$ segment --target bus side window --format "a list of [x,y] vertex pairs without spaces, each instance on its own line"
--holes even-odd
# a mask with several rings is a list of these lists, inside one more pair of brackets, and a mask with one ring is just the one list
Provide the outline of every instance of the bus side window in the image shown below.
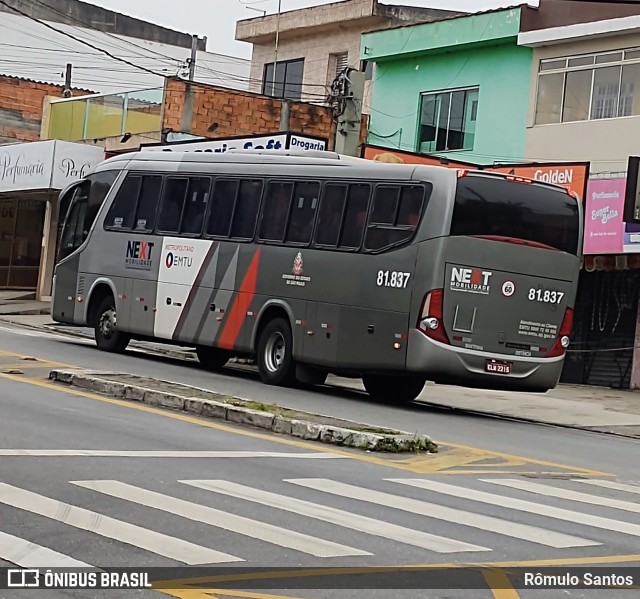
[[354,249],[359,249],[361,245],[363,233],[365,228],[371,191],[370,185],[366,184],[352,184],[349,188],[349,193],[343,227],[340,240],[339,247]]
[[254,236],[261,200],[263,184],[262,180],[246,180],[241,182],[239,192],[236,201],[231,230],[231,237],[236,239],[251,240]]
[[212,195],[211,207],[209,211],[206,230],[207,235],[221,237],[228,237],[229,235],[236,197],[239,187],[239,180],[231,180],[217,179],[214,184],[214,189]]
[[163,232],[178,233],[180,229],[180,225],[186,197],[189,180],[185,178],[179,178],[169,177],[166,182],[162,198],[160,215],[158,225],[158,230]]
[[152,231],[155,225],[157,208],[160,196],[162,185],[162,176],[144,176],[142,179],[142,184],[135,214],[134,230],[147,232]]
[[318,245],[336,247],[338,244],[347,194],[348,186],[343,184],[334,184],[330,183],[325,186],[320,206],[318,219],[315,236],[315,243]]
[[[406,186],[402,188],[402,192],[396,225],[401,226],[408,226],[416,228],[423,212],[423,205],[425,202],[425,189],[420,186]],[[428,203],[432,188],[432,184],[426,184],[426,200]]]
[[287,182],[269,182],[267,188],[263,205],[262,216],[259,239],[269,241],[283,241],[288,220],[292,196],[294,187],[293,183]]
[[285,242],[307,244],[311,239],[312,231],[317,207],[320,187],[319,183],[305,182],[296,183],[294,193],[290,219]]
[[[425,186],[398,186],[392,195],[388,194],[389,187],[381,187],[377,189],[374,208],[370,219],[365,241],[365,247],[369,250],[379,250],[389,246],[400,244],[412,238],[422,215],[425,192]],[[433,188],[428,184],[428,194]],[[385,207],[379,207],[380,203],[385,203]]]
[[211,179],[207,177],[202,178],[198,177],[192,177],[189,181],[188,189],[182,222],[180,226],[180,232],[184,234],[193,235],[199,235],[202,231],[204,216],[210,193]]
[[132,229],[135,216],[136,205],[142,182],[142,177],[133,175],[128,175],[122,184],[111,206],[104,223],[105,227],[124,230]]

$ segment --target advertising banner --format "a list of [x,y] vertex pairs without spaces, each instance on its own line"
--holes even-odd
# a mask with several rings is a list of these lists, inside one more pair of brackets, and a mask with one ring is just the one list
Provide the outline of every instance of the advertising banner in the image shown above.
[[223,153],[230,150],[264,150],[280,150],[295,149],[305,151],[317,150],[326,151],[328,142],[327,138],[322,138],[288,132],[282,132],[266,135],[261,135],[215,139],[197,141],[179,142],[168,144],[152,144],[140,147],[142,151],[183,152],[202,152]]
[[614,179],[596,179],[588,181],[585,208],[584,254],[616,254],[623,253],[625,226],[623,219],[623,214],[626,184],[626,178],[618,178]]
[[448,168],[473,169],[504,173],[554,184],[561,185],[574,191],[584,200],[589,172],[589,162],[565,163],[539,163],[478,165],[449,159],[422,155],[377,146],[365,145],[363,152],[363,158],[381,162],[403,164],[420,164],[436,166],[444,166]]

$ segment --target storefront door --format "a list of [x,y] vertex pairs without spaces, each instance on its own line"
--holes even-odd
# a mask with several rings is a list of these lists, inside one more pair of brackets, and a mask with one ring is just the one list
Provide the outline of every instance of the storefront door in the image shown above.
[[0,288],[35,290],[38,284],[39,268],[41,259],[43,234],[46,211],[46,201],[7,199],[0,201]]

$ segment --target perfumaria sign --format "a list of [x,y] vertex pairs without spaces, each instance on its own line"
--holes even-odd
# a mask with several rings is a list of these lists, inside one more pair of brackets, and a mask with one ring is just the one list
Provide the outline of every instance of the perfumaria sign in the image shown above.
[[71,183],[85,176],[90,169],[105,159],[104,149],[94,146],[53,140],[0,146],[0,193],[8,191],[63,189]]

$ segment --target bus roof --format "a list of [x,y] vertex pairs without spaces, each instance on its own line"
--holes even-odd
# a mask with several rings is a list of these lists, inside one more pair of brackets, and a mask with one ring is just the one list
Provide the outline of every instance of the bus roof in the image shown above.
[[129,163],[233,164],[256,165],[328,167],[352,169],[376,178],[410,179],[426,175],[438,176],[447,178],[471,175],[492,177],[510,181],[531,183],[552,189],[567,192],[565,187],[550,183],[528,179],[499,172],[481,169],[456,169],[438,165],[392,164],[378,162],[373,160],[343,155],[331,151],[273,150],[229,150],[223,153],[206,151],[181,151],[178,147],[169,151],[143,151],[121,154],[105,160],[102,165],[114,165],[121,162],[123,168]]

